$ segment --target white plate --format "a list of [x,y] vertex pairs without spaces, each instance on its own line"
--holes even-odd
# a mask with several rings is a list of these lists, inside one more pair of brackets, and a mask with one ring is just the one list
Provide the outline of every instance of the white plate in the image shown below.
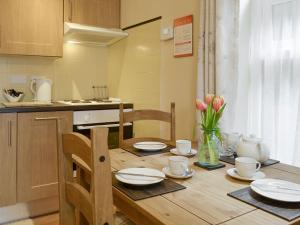
[[171,153],[175,155],[186,156],[193,156],[197,154],[197,150],[193,149],[191,149],[191,152],[187,154],[182,154],[175,148],[174,148],[170,150]]
[[[121,182],[128,184],[140,186],[153,184],[161,182],[164,179],[152,177],[147,177],[135,175],[127,175],[115,174],[116,179],[120,181]],[[140,174],[152,176],[158,176],[165,177],[165,174],[158,170],[150,168],[126,168],[128,169],[123,169],[118,172],[122,173],[139,174]]]
[[152,142],[148,141],[150,142],[144,141],[146,142],[138,142],[134,144],[133,145],[134,148],[139,149],[145,151],[156,151],[161,150],[167,147],[167,145],[161,142]]
[[240,180],[251,181],[252,181],[265,178],[265,174],[263,172],[259,171],[255,173],[252,177],[243,177],[238,174],[235,168],[232,168],[227,170],[227,174],[232,177]]
[[[259,180],[254,181],[250,184],[252,190],[258,194],[271,199],[286,202],[300,202],[300,189],[300,185],[298,184],[282,180],[274,179],[261,179]],[[289,190],[290,189],[294,189],[299,190],[299,191]]]
[[191,169],[191,173],[184,175],[181,176],[172,174],[168,166],[167,166],[163,168],[162,171],[163,173],[169,177],[179,179],[184,179],[189,178],[193,176],[195,172],[195,170]]

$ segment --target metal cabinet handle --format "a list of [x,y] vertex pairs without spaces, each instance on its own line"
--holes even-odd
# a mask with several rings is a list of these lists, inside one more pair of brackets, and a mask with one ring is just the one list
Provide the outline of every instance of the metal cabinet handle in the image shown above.
[[36,121],[40,121],[51,120],[58,120],[61,118],[57,117],[43,117],[45,118],[41,117],[39,117],[35,118]]
[[[85,130],[99,127],[114,128],[119,127],[119,123],[117,124],[110,124],[94,125],[81,125],[77,126],[77,129],[80,130]],[[123,127],[124,126],[132,126],[132,123],[124,123]]]

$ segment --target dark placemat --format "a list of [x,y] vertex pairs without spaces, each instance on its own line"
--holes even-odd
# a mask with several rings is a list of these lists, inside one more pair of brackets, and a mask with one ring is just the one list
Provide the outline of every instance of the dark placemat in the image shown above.
[[170,179],[163,180],[162,182],[156,184],[144,186],[135,186],[126,184],[119,182],[115,177],[113,173],[112,175],[112,180],[113,186],[135,201],[144,199],[164,194],[170,193],[172,192],[181,190],[186,188],[186,187],[173,181]]
[[221,163],[217,164],[219,165],[207,166],[202,165],[198,162],[194,162],[194,165],[205,169],[208,170],[214,170],[225,167],[225,164]]
[[[223,162],[229,163],[230,164],[235,165],[235,158],[237,157],[232,157],[220,156],[220,159],[219,160]],[[279,163],[280,161],[272,159],[268,159],[268,160],[262,163],[261,164],[262,169],[263,167],[270,166],[274,164]]]
[[252,191],[250,187],[248,187],[229,193],[228,194],[228,195],[260,209],[267,212],[284,219],[290,221],[291,221],[299,217],[300,217],[300,203],[288,203],[272,200],[259,195]]
[[152,155],[160,154],[169,152],[172,148],[176,148],[174,146],[168,145],[167,147],[161,150],[157,151],[144,151],[139,149],[133,148],[135,147],[131,146],[122,147],[122,149],[127,151],[131,153],[140,157]]

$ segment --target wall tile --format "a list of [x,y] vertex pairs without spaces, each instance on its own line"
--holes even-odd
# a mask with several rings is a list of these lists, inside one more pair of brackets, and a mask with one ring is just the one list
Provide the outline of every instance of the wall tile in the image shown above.
[[[30,88],[30,81],[33,76],[43,76],[53,80],[53,91],[52,96],[53,100],[69,99],[74,98],[93,98],[92,85],[107,85],[107,52],[106,48],[100,47],[89,46],[69,44],[64,44],[64,54],[63,58],[42,57],[30,56],[4,56],[0,57],[0,88],[14,88],[25,93],[24,101],[31,101],[33,97]],[[21,75],[25,76],[27,80],[25,84],[12,84],[10,78],[15,75]],[[6,101],[0,93],[0,102]]]

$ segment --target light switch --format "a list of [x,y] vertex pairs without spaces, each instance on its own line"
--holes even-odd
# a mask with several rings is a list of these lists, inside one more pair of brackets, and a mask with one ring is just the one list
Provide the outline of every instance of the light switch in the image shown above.
[[173,31],[173,27],[166,27],[161,29],[161,33],[160,37],[161,35],[161,40],[168,40],[173,39],[174,36]]

